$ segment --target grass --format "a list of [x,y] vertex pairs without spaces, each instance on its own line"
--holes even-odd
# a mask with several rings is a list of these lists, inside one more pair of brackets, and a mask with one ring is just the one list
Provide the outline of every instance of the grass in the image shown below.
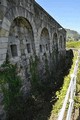
[[76,89],[76,95],[74,100],[75,102],[74,106],[77,110],[78,109],[80,108],[80,62],[79,64],[77,76],[77,80]]
[[55,104],[54,106],[53,104],[53,108],[51,116],[49,120],[53,120],[51,119],[58,115],[59,112],[63,104],[63,101],[65,97],[69,84],[71,79],[71,75],[73,72],[75,64],[75,62],[77,58],[77,52],[74,52],[73,64],[70,70],[68,75],[66,76],[65,76],[63,85],[60,91],[57,91],[56,94],[58,99],[56,103]]
[[66,43],[66,48],[75,48],[79,49],[80,47],[80,41],[70,41]]

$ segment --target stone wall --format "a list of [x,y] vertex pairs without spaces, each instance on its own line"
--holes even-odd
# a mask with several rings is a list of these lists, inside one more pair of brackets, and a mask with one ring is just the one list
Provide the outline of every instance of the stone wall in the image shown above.
[[[0,18],[0,64],[1,64],[5,61],[7,52],[9,53],[9,59],[16,62],[20,60],[24,53],[27,59],[31,55],[33,55],[34,50],[36,54],[40,56],[42,56],[45,51],[48,54],[49,51],[52,52],[52,50],[58,48],[58,51],[65,54],[65,48],[66,36],[66,32],[63,27],[50,16],[45,10],[34,1],[29,0],[23,1],[16,0],[15,2],[12,0],[2,0],[0,3],[0,13],[1,11]],[[13,54],[13,50],[15,49],[15,51]],[[17,55],[12,55],[15,54]]]
[[11,0],[0,0],[0,65],[4,63],[6,60],[8,55],[8,60],[13,64],[17,64],[19,69],[19,74],[23,80],[24,85],[23,86],[24,90],[27,91],[30,89],[30,81],[27,79],[30,79],[30,75],[28,75],[30,70],[29,71],[30,61],[31,56],[33,59],[37,54],[37,56],[40,60],[39,71],[43,71],[43,75],[41,74],[44,79],[44,68],[45,54],[47,57],[49,68],[49,69],[56,70],[59,63],[64,57],[65,59],[66,51],[65,49],[66,45],[66,32],[64,28],[53,18],[39,5],[33,0],[15,0],[17,1]]
[[[53,70],[54,68],[54,72],[57,68],[57,65],[59,65],[59,60],[60,62],[62,58],[65,58],[66,52],[66,48],[65,50],[66,44],[66,32],[64,28],[53,18],[39,5],[33,0],[0,0],[0,65],[2,65],[6,60],[8,55],[8,60],[13,64],[17,64],[18,68],[18,73],[21,77],[23,81],[23,85],[22,90],[23,88],[25,95],[30,89],[31,85],[29,80],[30,78],[30,60],[31,56],[34,60],[36,55],[38,57],[40,61],[39,66],[39,71],[41,79],[44,80],[45,76],[44,64],[45,58],[45,54],[47,57],[49,68],[49,70]],[[52,57],[54,59],[54,63],[52,59]]]

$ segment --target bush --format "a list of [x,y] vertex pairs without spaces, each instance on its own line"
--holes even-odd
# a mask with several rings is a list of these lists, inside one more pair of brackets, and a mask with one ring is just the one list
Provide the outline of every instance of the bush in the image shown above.
[[22,85],[22,84],[21,80],[19,76],[17,76],[17,72],[16,70],[17,66],[15,65],[7,64],[3,64],[2,66],[3,70],[4,71],[0,72],[0,78],[1,92],[2,92],[4,97],[3,100],[4,108],[6,112],[7,120],[14,120],[15,117],[15,120],[17,120],[17,116],[21,116],[20,115],[22,111],[21,104],[22,106],[21,102],[22,94],[20,90]]

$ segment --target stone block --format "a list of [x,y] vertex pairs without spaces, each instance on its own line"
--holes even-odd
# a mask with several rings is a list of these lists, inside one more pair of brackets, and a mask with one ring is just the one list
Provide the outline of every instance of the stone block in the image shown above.
[[2,28],[8,31],[9,31],[11,23],[5,16],[3,20]]
[[2,60],[5,60],[6,58],[6,54],[3,54],[2,56]]
[[0,54],[0,61],[2,61],[2,54]]
[[6,54],[7,52],[7,48],[3,49],[5,48],[1,49],[0,50],[0,54]]
[[8,43],[8,38],[6,37],[0,37],[0,42],[3,43]]
[[2,65],[3,64],[5,60],[0,60],[0,65]]
[[5,48],[3,49],[7,48],[7,43],[1,43],[0,45],[0,49],[2,49]]
[[2,28],[0,28],[0,36],[2,37],[5,36],[3,37],[8,37],[9,32],[6,30]]

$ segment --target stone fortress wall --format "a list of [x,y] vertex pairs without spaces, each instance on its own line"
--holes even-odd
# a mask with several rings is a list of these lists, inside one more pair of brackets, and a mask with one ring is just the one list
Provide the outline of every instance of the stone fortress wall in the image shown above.
[[18,62],[25,57],[25,58],[28,62],[28,60],[32,54],[33,57],[34,53],[40,57],[41,57],[44,55],[45,51],[47,55],[55,49],[58,49],[58,52],[63,54],[65,55],[66,34],[66,32],[64,28],[53,18],[39,5],[33,0],[0,0],[0,65],[4,62],[6,58],[6,54],[8,54],[10,62]]
[[[9,60],[12,64],[17,64],[18,66],[18,73],[21,77],[23,81],[22,90],[24,91],[24,95],[25,94],[29,93],[31,85],[30,80],[30,74],[29,69],[30,59],[31,55],[35,60],[35,55],[39,58],[40,62],[39,65],[39,69],[40,79],[43,80],[44,80],[45,76],[45,71],[44,67],[45,55],[46,54],[48,61],[49,69],[53,71],[53,68],[55,72],[57,68],[56,65],[60,65],[62,61],[60,63],[61,58],[65,58],[66,54],[66,48],[65,50],[66,44],[66,32],[64,28],[53,18],[39,5],[33,0],[0,0],[0,65],[2,65],[7,58],[7,55]],[[0,120],[4,120],[5,118],[5,112],[3,109],[2,100],[3,96],[1,92],[0,94],[0,119],[2,116],[2,119]],[[54,57],[54,60],[51,59]]]

